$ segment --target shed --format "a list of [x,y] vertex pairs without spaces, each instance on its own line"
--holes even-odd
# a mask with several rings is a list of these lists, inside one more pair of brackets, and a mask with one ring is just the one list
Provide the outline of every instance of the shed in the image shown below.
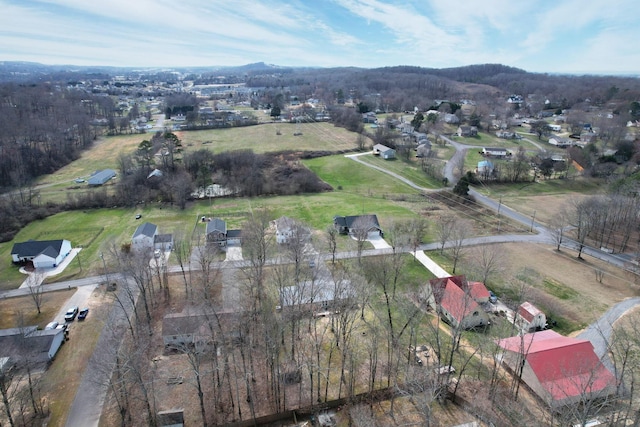
[[111,169],[105,169],[103,170],[97,171],[87,180],[88,186],[100,186],[104,184],[116,176],[116,172]]
[[516,322],[520,324],[522,330],[528,332],[544,329],[547,324],[545,314],[535,306],[529,302],[523,302],[518,308],[516,314]]
[[376,144],[373,148],[373,154],[381,157],[386,160],[395,158],[396,151],[393,149],[384,145],[380,144]]

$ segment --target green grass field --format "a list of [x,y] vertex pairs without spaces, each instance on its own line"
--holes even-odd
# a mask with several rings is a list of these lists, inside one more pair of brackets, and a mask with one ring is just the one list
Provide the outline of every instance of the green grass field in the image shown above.
[[[287,123],[267,123],[262,125],[236,128],[174,132],[182,142],[184,153],[205,148],[217,153],[231,150],[250,149],[257,153],[284,151],[315,151],[319,150],[337,152],[352,150],[356,147],[356,134],[327,123],[302,123],[298,125]],[[122,154],[132,154],[143,140],[152,139],[153,133],[125,135],[98,138],[92,149],[83,153],[81,157],[53,174],[41,176],[35,184],[40,186],[41,202],[57,202],[71,194],[80,192],[91,191],[85,183],[74,183],[75,178],[87,179],[94,171],[109,168],[119,171],[117,158]],[[294,136],[294,132],[300,132],[302,135]]]
[[442,188],[442,184],[441,181],[428,177],[420,168],[419,159],[413,157],[407,162],[399,159],[385,160],[377,156],[369,155],[364,156],[360,156],[358,160],[386,169],[406,178],[418,185],[428,189],[433,189]]

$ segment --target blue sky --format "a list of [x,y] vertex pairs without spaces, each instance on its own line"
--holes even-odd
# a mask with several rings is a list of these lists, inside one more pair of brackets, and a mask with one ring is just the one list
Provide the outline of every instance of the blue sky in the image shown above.
[[211,66],[240,65],[261,61],[284,66],[343,66],[374,67],[404,65],[440,68],[487,63],[499,63],[535,72],[614,74],[640,74],[638,4],[636,0],[555,0],[522,1],[518,0],[280,0],[0,0],[2,15],[0,30],[0,61],[32,61],[47,64],[104,65],[143,67]]

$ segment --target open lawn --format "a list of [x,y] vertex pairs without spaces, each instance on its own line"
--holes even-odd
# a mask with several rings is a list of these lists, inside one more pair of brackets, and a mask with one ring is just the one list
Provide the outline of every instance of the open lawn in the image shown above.
[[[284,151],[318,151],[341,152],[352,150],[356,147],[356,134],[328,123],[302,123],[298,125],[287,123],[266,123],[261,125],[233,128],[174,132],[182,142],[184,152],[195,151],[204,147],[216,153],[232,150],[249,149],[257,153]],[[37,181],[42,203],[50,201],[58,202],[62,198],[66,198],[68,193],[89,191],[86,183],[74,183],[75,178],[87,179],[94,171],[109,168],[118,171],[118,155],[133,153],[141,141],[152,139],[153,133],[123,135],[99,138],[91,149],[83,153],[80,158],[52,174],[43,176]],[[294,137],[293,133],[302,133]]]
[[388,170],[406,178],[418,185],[428,189],[433,189],[442,188],[442,184],[440,180],[434,179],[428,176],[421,170],[420,163],[420,159],[413,157],[407,162],[399,159],[385,160],[377,156],[369,155],[359,156],[359,160]]

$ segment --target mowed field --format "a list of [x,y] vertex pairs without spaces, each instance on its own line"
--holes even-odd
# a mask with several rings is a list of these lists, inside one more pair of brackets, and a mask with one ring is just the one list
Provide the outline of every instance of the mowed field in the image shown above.
[[[357,135],[342,128],[336,127],[328,123],[302,123],[298,125],[287,123],[267,123],[261,125],[237,128],[194,131],[180,131],[174,132],[182,142],[182,149],[184,153],[192,152],[204,148],[216,153],[233,150],[250,149],[257,153],[285,151],[322,151],[341,152],[355,149]],[[65,200],[68,193],[89,191],[86,184],[73,182],[77,178],[87,179],[95,171],[110,168],[118,171],[118,156],[134,153],[141,142],[153,138],[151,133],[126,135],[99,138],[91,149],[83,153],[80,158],[53,174],[43,176],[37,182],[41,196],[41,202]],[[302,133],[295,137],[294,133]]]

